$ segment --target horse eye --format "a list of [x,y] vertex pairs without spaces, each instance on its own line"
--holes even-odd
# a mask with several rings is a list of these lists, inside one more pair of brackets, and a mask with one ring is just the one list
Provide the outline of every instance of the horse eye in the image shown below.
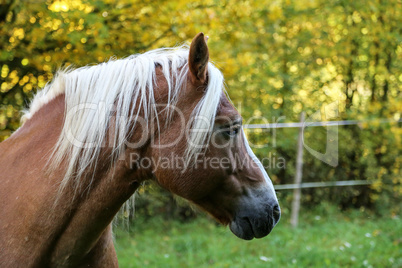
[[231,137],[233,137],[237,135],[239,131],[239,127],[230,127],[230,128],[224,131],[223,133],[228,136]]

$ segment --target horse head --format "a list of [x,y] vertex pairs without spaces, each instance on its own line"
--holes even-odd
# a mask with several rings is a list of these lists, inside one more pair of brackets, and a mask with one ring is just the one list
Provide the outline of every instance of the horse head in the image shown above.
[[[157,141],[152,147],[149,154],[152,159],[152,176],[160,185],[172,192],[191,201],[209,213],[221,223],[228,224],[232,232],[237,236],[244,239],[260,238],[269,234],[280,218],[280,210],[272,182],[260,162],[254,154],[249,145],[242,127],[242,118],[228,99],[223,89],[223,78],[221,74],[209,61],[209,52],[206,39],[201,32],[193,40],[190,47],[187,65],[182,67],[186,78],[182,85],[179,98],[172,113],[170,123],[161,127],[155,136]],[[161,96],[167,95],[166,89],[158,88],[156,95]],[[160,165],[167,162],[170,164]]]

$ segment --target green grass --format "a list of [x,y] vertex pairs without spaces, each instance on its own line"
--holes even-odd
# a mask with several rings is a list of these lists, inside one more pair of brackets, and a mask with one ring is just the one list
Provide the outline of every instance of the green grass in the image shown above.
[[246,241],[237,238],[225,227],[219,226],[211,220],[201,217],[195,221],[188,223],[180,223],[176,221],[165,221],[159,218],[146,222],[142,222],[139,215],[135,225],[128,231],[116,230],[116,246],[120,267],[141,267],[145,266],[154,267],[402,267],[402,227],[401,220],[397,217],[382,217],[374,218],[358,211],[347,212],[343,213],[335,211],[327,212],[318,214],[310,213],[301,216],[299,228],[293,229],[289,224],[286,215],[268,237]]

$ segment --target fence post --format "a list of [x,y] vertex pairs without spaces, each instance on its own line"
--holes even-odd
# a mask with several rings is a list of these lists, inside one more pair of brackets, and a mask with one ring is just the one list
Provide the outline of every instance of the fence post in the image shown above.
[[[294,180],[294,184],[300,186],[302,181],[302,177],[303,157],[303,127],[299,127],[299,131],[297,148],[296,171]],[[296,187],[293,192],[293,196],[291,212],[291,218],[290,220],[292,227],[297,227],[298,223],[298,219],[300,207],[301,192],[301,188],[300,187]],[[305,114],[303,111],[300,116],[300,120],[301,124],[304,122],[305,118]]]

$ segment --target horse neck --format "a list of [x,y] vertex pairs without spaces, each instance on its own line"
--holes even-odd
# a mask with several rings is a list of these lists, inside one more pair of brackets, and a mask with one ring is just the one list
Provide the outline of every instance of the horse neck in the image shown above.
[[39,254],[51,255],[52,262],[63,265],[59,261],[68,259],[73,262],[82,257],[81,255],[90,252],[102,235],[123,203],[130,197],[139,186],[139,182],[135,179],[139,175],[129,169],[124,161],[118,161],[113,168],[106,169],[104,164],[107,160],[107,154],[102,153],[98,160],[97,167],[93,174],[87,174],[82,180],[92,180],[91,187],[82,187],[78,193],[69,187],[60,194],[59,189],[60,182],[63,177],[64,168],[60,168],[49,173],[46,168],[53,149],[62,131],[65,107],[64,95],[59,95],[40,109],[15,133],[7,140],[0,145],[0,150],[5,153],[0,155],[0,166],[3,173],[3,166],[5,171],[2,177],[6,183],[0,189],[0,199],[2,203],[8,203],[7,200],[18,200],[20,206],[25,206],[24,211],[19,211],[11,205],[5,208],[5,216],[16,219],[23,213],[25,217],[24,226],[17,228],[22,236],[27,228],[27,234],[32,235],[31,229],[36,228],[37,238],[32,238],[32,242],[47,239],[35,250],[43,252]]

